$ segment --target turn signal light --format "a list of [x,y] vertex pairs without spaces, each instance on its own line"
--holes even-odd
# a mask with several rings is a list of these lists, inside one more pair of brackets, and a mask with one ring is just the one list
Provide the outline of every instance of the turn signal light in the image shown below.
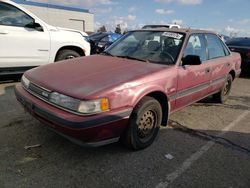
[[101,98],[101,110],[104,111],[109,110],[109,102],[107,98],[103,98],[102,100]]

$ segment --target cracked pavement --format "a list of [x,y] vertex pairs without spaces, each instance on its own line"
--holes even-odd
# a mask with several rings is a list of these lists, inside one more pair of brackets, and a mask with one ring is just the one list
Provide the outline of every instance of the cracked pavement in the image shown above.
[[[13,89],[15,83],[0,83],[0,187],[90,187],[150,187],[190,187],[243,188],[250,187],[250,86],[250,78],[239,78],[234,83],[232,93],[226,104],[215,104],[208,98],[171,115],[168,127],[162,127],[159,136],[152,146],[142,151],[134,152],[123,147],[118,143],[97,148],[83,148],[72,143],[51,131],[23,111],[22,107],[15,100]],[[24,147],[38,144],[42,146],[26,149]]]

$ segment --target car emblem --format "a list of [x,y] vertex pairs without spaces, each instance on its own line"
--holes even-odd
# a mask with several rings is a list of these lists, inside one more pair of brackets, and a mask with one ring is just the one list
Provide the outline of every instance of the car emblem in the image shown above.
[[43,96],[47,98],[49,97],[49,93],[44,91],[42,92],[42,96]]

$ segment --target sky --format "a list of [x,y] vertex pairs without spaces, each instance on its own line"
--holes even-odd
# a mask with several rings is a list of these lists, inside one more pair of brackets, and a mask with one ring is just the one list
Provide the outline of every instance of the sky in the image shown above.
[[123,29],[133,29],[140,28],[146,24],[157,24],[176,23],[187,28],[195,28],[212,30],[222,34],[231,35],[237,34],[237,36],[250,36],[250,13],[249,9],[250,5],[250,0],[175,0],[35,0],[37,1],[48,2],[52,4],[57,4],[88,9],[92,13],[94,14],[95,24],[95,30],[96,30],[103,25],[109,30],[114,31],[117,24],[121,25]]

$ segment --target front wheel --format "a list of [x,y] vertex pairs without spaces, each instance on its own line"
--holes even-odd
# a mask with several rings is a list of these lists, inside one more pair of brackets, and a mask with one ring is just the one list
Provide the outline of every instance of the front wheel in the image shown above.
[[217,93],[213,95],[214,101],[220,103],[224,103],[228,98],[231,91],[231,90],[233,79],[231,74],[230,73],[227,77],[226,81],[223,87],[220,92]]
[[143,149],[147,147],[152,144],[158,134],[161,123],[162,117],[162,109],[160,103],[156,100],[154,98],[146,96],[137,104],[132,113],[129,120],[129,124],[128,127],[121,139],[126,146],[135,150],[138,150]]
[[73,50],[65,49],[66,50],[61,50],[58,54],[56,58],[56,61],[60,61],[64,60],[71,59],[75,58],[80,57],[80,54]]

